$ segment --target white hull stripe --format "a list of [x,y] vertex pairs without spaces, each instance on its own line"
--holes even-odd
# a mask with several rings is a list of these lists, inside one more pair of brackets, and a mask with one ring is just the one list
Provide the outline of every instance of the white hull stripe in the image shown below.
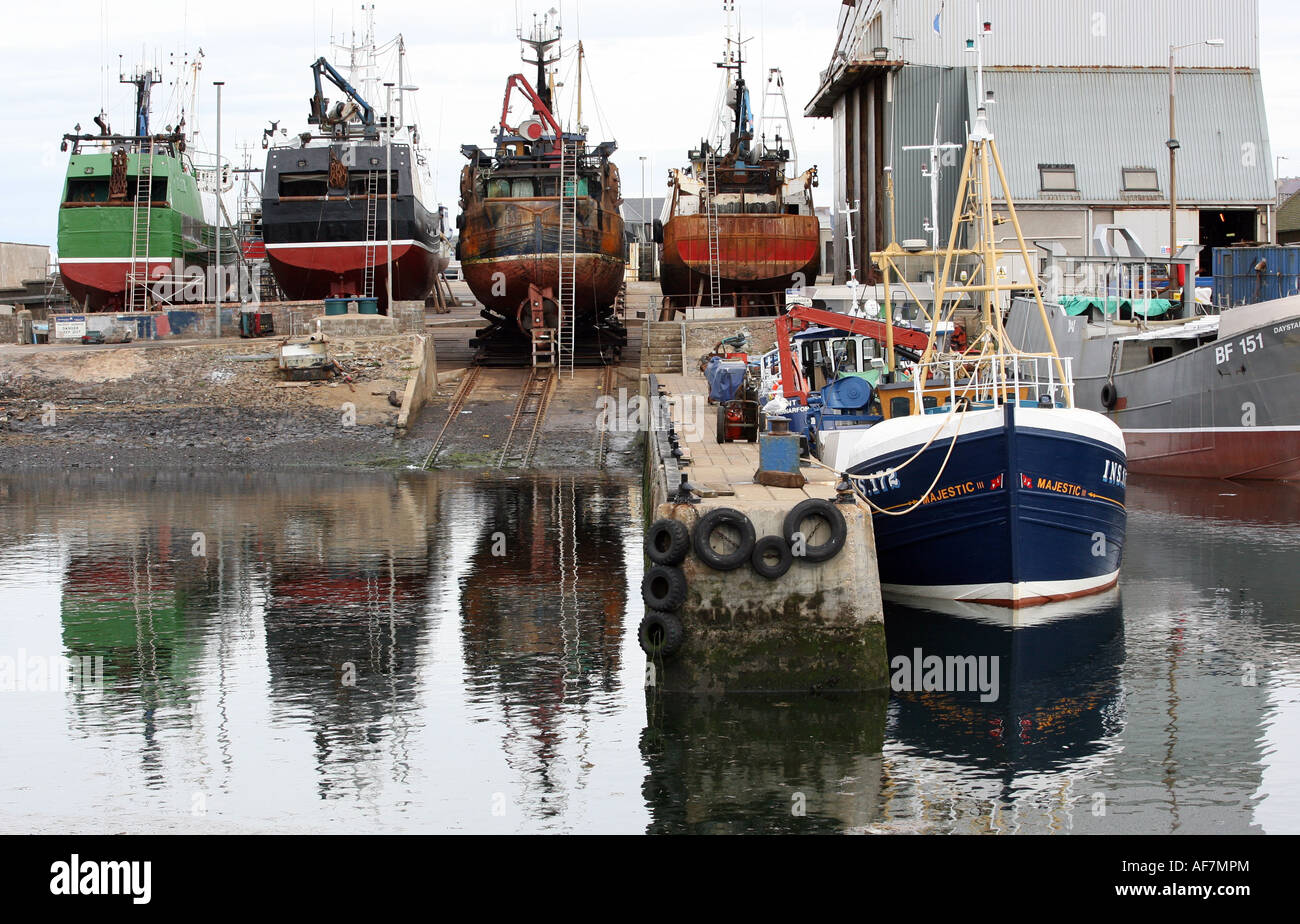
[[[311,250],[323,248],[364,248],[368,245],[366,241],[330,241],[326,242],[314,242],[265,244],[267,251],[284,250]],[[415,246],[432,253],[436,253],[433,249],[422,242],[411,239],[395,240],[391,241],[394,247],[409,246]],[[375,241],[374,246],[376,253],[386,251],[389,242],[385,239]]]
[[[60,258],[57,262],[65,264],[131,264],[132,258],[128,256],[120,257],[84,258]],[[183,260],[183,258],[155,257],[138,257],[135,262],[161,263],[170,264],[177,260]]]
[[1009,582],[993,582],[984,584],[920,585],[881,584],[883,596],[903,602],[913,599],[936,599],[978,602],[983,601],[1014,601],[1075,596],[1106,587],[1115,582],[1119,574],[1118,570],[1112,573],[1082,579],[1049,581],[1030,581],[1013,584]]

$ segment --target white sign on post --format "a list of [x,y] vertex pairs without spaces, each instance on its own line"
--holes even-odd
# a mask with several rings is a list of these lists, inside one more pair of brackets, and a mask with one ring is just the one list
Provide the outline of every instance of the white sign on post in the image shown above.
[[81,315],[54,316],[54,339],[78,339],[86,334],[86,317]]

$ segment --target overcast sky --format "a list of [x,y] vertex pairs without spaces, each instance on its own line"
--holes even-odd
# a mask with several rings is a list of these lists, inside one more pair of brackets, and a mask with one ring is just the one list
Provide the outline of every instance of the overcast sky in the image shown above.
[[[188,3],[183,0],[135,0],[131,4],[55,1],[9,6],[0,39],[0,85],[5,86],[5,136],[0,148],[5,204],[0,210],[0,240],[53,244],[67,155],[59,151],[60,136],[79,122],[86,132],[105,100],[115,132],[129,131],[132,88],[118,85],[119,53],[128,72],[137,62],[161,63],[164,83],[155,89],[154,131],[175,119],[172,57],[201,47],[204,53],[198,113],[201,149],[215,148],[215,80],[224,80],[222,147],[237,162],[243,145],[250,146],[254,166],[262,166],[261,131],[273,119],[292,134],[305,129],[306,101],[313,91],[309,64],[328,51],[331,32],[340,40],[362,22],[358,4],[324,1]],[[521,70],[515,17],[556,6],[564,18],[566,50],[581,36],[588,60],[583,112],[593,140],[616,139],[625,197],[641,196],[641,156],[646,157],[645,195],[662,194],[667,168],[679,164],[708,128],[716,95],[722,24],[720,4],[706,0],[536,0],[536,5],[514,0],[379,0],[375,15],[378,40],[404,33],[422,136],[436,174],[437,199],[455,213],[461,144],[490,145],[507,75]],[[782,67],[802,167],[817,163],[824,179],[817,202],[830,205],[832,120],[800,117],[833,50],[839,1],[739,0],[755,109],[759,111],[766,68]],[[1294,57],[1300,42],[1300,16],[1292,0],[1261,0],[1261,65],[1274,154],[1283,154],[1282,175],[1300,174],[1300,67]],[[565,87],[559,109],[567,113],[574,93]]]

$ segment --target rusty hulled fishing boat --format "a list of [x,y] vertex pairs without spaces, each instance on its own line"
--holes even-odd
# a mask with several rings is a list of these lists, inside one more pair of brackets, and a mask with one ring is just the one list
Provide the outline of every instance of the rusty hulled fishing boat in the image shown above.
[[[560,58],[552,49],[560,40],[560,29],[549,28],[544,18],[522,42],[535,53],[524,62],[536,65],[536,88],[520,73],[508,78],[494,150],[490,152],[469,144],[460,149],[469,162],[461,173],[458,257],[466,280],[491,324],[479,332],[476,346],[531,338],[535,329],[557,331],[563,349],[564,332],[580,338],[597,331],[621,342],[621,330],[613,320],[613,307],[623,281],[625,264],[619,171],[610,159],[617,145],[611,140],[589,147],[579,102],[577,131],[565,131],[554,113],[554,93],[547,67]],[[530,108],[530,116],[510,125],[511,97],[518,90]],[[581,42],[579,46],[579,99],[581,94]]]
[[[819,270],[820,231],[811,193],[818,180],[815,166],[798,174],[787,117],[786,148],[779,132],[768,145],[766,137],[755,142],[755,125],[738,42],[728,26],[725,59],[717,65],[724,70],[723,101],[711,140],[703,140],[699,148],[689,152],[690,167],[671,170],[663,216],[654,229],[656,241],[661,244],[661,288],[664,298],[664,318],[671,318],[677,310],[692,306],[735,307],[738,316],[777,314],[787,288],[814,284]],[[772,69],[766,98],[784,95],[779,70]]]

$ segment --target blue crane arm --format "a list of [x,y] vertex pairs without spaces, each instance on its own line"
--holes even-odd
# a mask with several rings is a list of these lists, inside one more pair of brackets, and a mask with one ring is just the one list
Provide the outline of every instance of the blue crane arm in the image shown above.
[[320,125],[329,123],[322,90],[321,78],[323,74],[338,88],[361,107],[363,125],[369,130],[373,130],[375,125],[375,115],[372,107],[322,55],[312,66],[315,83],[315,96],[313,100],[313,114]]

